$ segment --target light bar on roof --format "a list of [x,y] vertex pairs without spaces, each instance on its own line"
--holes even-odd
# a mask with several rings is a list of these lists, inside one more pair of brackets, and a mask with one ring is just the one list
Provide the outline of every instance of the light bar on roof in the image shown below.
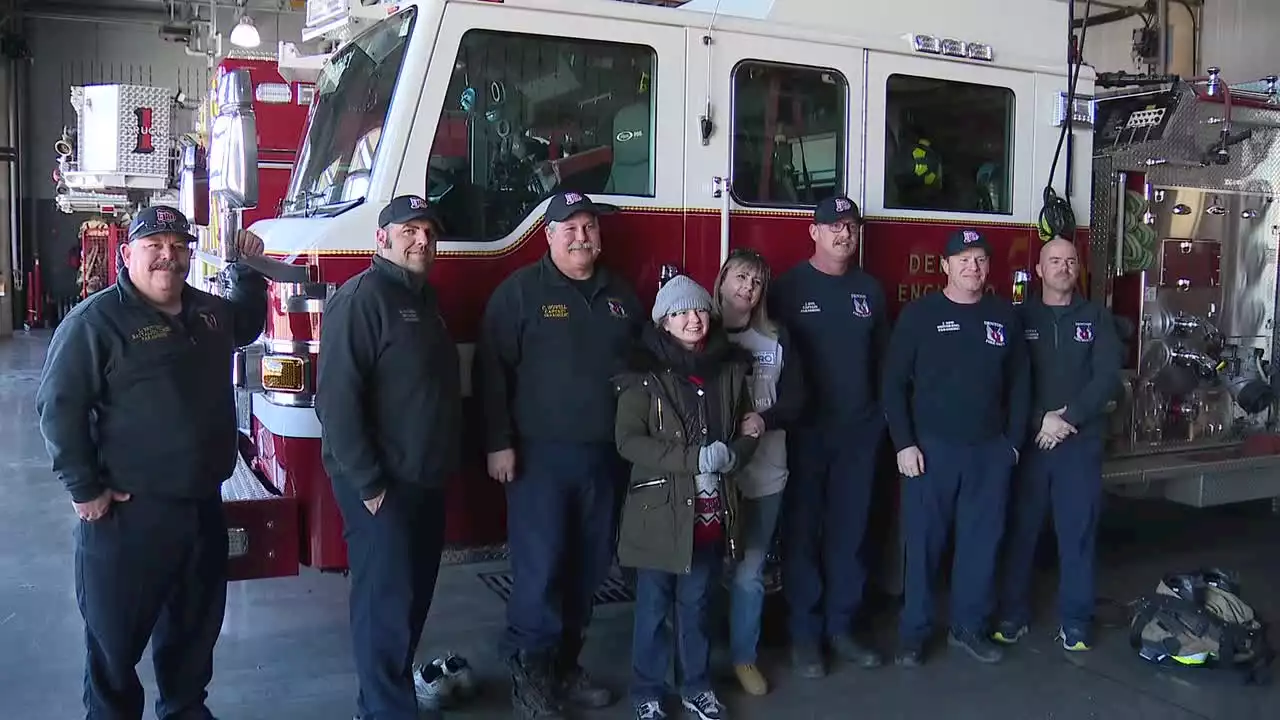
[[994,53],[991,46],[984,43],[972,42],[951,38],[943,38],[926,34],[913,34],[908,37],[915,52],[991,62],[994,58]]

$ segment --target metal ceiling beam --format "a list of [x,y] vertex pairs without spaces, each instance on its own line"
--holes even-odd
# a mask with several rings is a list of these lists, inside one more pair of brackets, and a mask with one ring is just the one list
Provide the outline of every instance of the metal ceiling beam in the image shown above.
[[[201,8],[209,8],[211,0],[180,1],[172,4],[193,10],[192,14],[179,12],[171,18],[170,3],[160,0],[103,3],[95,0],[28,0],[21,7],[21,14],[26,18],[73,21],[161,25],[184,21]],[[300,11],[280,7],[278,3],[272,2],[268,5],[258,5],[247,3],[244,7],[247,12],[257,15],[295,14]],[[230,0],[213,0],[212,4],[219,9],[235,9],[241,6]]]

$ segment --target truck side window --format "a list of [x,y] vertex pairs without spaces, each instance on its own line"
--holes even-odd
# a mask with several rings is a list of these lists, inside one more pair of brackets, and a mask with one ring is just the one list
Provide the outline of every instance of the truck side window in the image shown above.
[[733,192],[738,202],[745,205],[794,206],[814,205],[824,197],[845,192],[847,80],[834,70],[749,60],[739,63],[733,73],[733,129],[732,148]]
[[655,101],[652,88],[657,53],[647,46],[571,38],[474,30],[463,36],[427,166],[427,198],[438,205],[448,237],[491,242],[508,236],[542,200],[561,191],[651,197],[654,193],[653,140]]
[[1011,187],[1014,93],[1007,88],[896,74],[888,77],[886,105],[885,208],[1005,214],[1011,214]]

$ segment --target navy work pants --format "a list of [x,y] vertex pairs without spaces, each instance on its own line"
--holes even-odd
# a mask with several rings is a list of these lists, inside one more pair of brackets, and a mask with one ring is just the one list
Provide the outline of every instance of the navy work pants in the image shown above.
[[350,625],[359,689],[357,701],[361,720],[416,720],[418,713],[411,668],[433,598],[444,540],[444,491],[406,483],[390,484],[377,514],[370,514],[352,485],[336,477],[332,483],[343,519],[351,581],[349,607]]
[[75,532],[75,586],[79,608],[86,624],[87,660],[84,697],[88,720],[141,720],[144,710],[144,693],[135,669],[150,640],[159,695],[154,709],[159,720],[209,720],[212,716],[204,704],[213,672],[213,651],[221,630],[226,600],[228,537],[220,496],[204,500],[175,500],[136,495],[128,501],[113,504],[105,516],[94,522],[80,521]]
[[593,595],[607,576],[614,556],[616,500],[625,467],[612,443],[584,443],[531,440],[523,442],[517,451],[517,477],[506,486],[508,509],[508,538],[513,585],[507,608],[506,651],[538,655],[559,652],[558,660],[570,667],[577,661],[585,630],[591,618]]
[[788,433],[788,460],[791,470],[784,493],[783,546],[784,591],[788,606],[791,642],[795,645],[815,645],[825,636],[847,634],[862,601],[867,572],[862,552],[874,482],[877,454],[884,423],[871,421],[864,425],[842,430],[808,428]]
[[1009,523],[1005,546],[1000,619],[1021,625],[1030,623],[1030,590],[1036,545],[1047,513],[1051,510],[1057,541],[1060,571],[1058,601],[1058,610],[1062,626],[1068,629],[1087,630],[1092,621],[1095,603],[1095,544],[1101,500],[1102,443],[1099,437],[1072,436],[1052,450],[1029,449],[1018,470],[1012,493]]
[[935,604],[934,595],[940,560],[953,524],[955,529],[954,551],[950,593],[950,628],[983,634],[994,603],[997,558],[1004,529],[1009,482],[1016,455],[1010,443],[1002,437],[973,445],[922,437],[919,445],[924,457],[924,475],[903,479],[902,508],[905,561],[904,604],[899,627],[903,646],[918,646],[926,642],[932,630]]

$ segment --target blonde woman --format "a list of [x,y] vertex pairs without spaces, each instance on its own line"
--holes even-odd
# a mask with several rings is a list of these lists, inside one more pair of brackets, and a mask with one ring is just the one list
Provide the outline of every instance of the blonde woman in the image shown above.
[[734,250],[721,269],[715,285],[714,310],[732,342],[750,353],[754,359],[749,382],[755,409],[764,421],[765,430],[753,459],[737,475],[737,486],[740,496],[739,516],[742,539],[742,557],[736,567],[730,594],[730,651],[737,678],[746,692],[755,696],[768,693],[768,682],[755,664],[764,596],[763,570],[782,505],[783,491],[788,478],[785,427],[796,419],[804,404],[803,377],[786,329],[769,318],[766,301],[771,271],[762,257],[753,250]]

